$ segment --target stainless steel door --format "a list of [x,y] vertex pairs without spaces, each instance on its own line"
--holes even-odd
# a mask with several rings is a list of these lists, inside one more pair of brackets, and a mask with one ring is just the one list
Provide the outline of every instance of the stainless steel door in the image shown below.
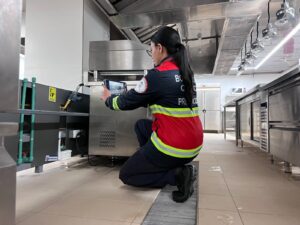
[[197,88],[197,100],[199,107],[199,112],[200,118],[202,122],[204,130],[209,131],[220,131],[221,129],[221,113],[220,106],[220,88]]
[[275,127],[270,129],[270,153],[285,161],[290,162],[296,166],[300,166],[300,129],[282,128]]
[[209,89],[205,90],[205,97],[204,95],[205,101],[205,108],[207,111],[211,110],[216,111],[216,110],[220,111],[220,89],[218,88],[211,88],[213,89]]
[[298,83],[298,86],[287,88],[281,92],[278,93],[270,96],[269,99],[269,120],[272,121],[300,121],[300,103],[299,99],[300,93],[300,86]]
[[207,111],[205,114],[205,130],[213,131],[217,131],[221,130],[221,112],[219,111]]
[[250,103],[247,103],[240,105],[240,131],[241,139],[244,140],[251,140],[251,105]]

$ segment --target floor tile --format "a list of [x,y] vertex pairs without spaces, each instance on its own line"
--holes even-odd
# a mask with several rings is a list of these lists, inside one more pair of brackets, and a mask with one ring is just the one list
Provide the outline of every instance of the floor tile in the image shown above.
[[229,196],[210,195],[205,194],[201,194],[197,197],[199,198],[198,203],[198,208],[203,209],[225,210],[231,211],[235,211],[237,210],[233,201],[231,197]]
[[258,186],[254,185],[254,186],[243,184],[228,184],[229,189],[232,196],[237,197],[249,197],[258,198],[262,197],[263,198],[267,198],[271,199],[275,197],[278,198],[285,198],[290,197],[295,199],[300,198],[299,194],[300,192],[300,188],[296,187],[295,186],[286,184],[285,186],[273,186],[268,184],[264,184],[264,186]]
[[238,210],[241,212],[261,213],[270,214],[294,215],[299,215],[300,205],[300,201],[299,199],[291,198],[279,198],[275,196],[272,197],[274,198],[269,198],[258,196],[260,197],[233,197],[237,205]]
[[[243,225],[243,224],[238,213],[234,212],[227,211],[213,210],[199,209],[198,214],[197,225]],[[255,225],[257,224],[253,224],[251,225]]]
[[34,212],[23,210],[16,210],[16,220],[15,218],[16,223],[18,223],[33,215],[34,214],[35,214]]
[[214,183],[204,182],[200,182],[199,187],[199,192],[201,196],[203,194],[214,195],[229,196],[230,194],[228,189],[226,185],[227,184]]
[[72,198],[67,198],[53,204],[42,212],[60,215],[71,216],[76,216],[84,218],[97,219],[111,220],[128,222],[132,222],[138,214],[141,206],[140,204],[132,204],[124,202],[107,199],[98,199],[88,198],[84,196],[79,196],[75,198],[71,197]]
[[41,213],[34,215],[28,219],[27,219],[22,222],[17,224],[18,225],[131,225],[131,223],[125,222],[121,222],[106,220],[98,220],[83,218],[76,217],[72,217],[60,215],[54,215],[42,213]]
[[244,225],[299,225],[300,223],[300,216],[292,216],[272,214],[261,214],[245,213],[241,213],[241,215]]

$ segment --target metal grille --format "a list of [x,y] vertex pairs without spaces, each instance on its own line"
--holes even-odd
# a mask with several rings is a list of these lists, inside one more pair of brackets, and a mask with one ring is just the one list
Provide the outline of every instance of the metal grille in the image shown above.
[[115,131],[100,131],[99,140],[99,147],[111,147],[111,148],[115,147],[115,143],[116,135]]
[[261,109],[261,127],[261,134],[260,145],[260,149],[266,152],[268,152],[268,125],[267,120],[268,122],[267,108],[264,106],[262,106]]

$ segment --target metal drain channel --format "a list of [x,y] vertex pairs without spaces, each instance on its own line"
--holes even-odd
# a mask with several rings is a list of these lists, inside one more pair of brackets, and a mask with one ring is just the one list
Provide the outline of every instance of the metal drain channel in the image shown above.
[[[182,203],[177,203],[172,200],[172,191],[176,190],[177,188],[173,186],[167,186],[162,189],[156,199],[144,220],[142,225],[175,225],[173,224],[180,225],[197,225],[197,211],[198,189],[198,178],[194,184],[194,193],[186,202]],[[198,162],[193,162],[193,166],[194,164],[199,170]]]

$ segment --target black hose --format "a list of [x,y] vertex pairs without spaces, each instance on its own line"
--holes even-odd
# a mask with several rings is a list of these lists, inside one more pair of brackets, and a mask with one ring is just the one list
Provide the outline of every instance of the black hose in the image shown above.
[[268,2],[268,25],[270,22],[270,0]]

